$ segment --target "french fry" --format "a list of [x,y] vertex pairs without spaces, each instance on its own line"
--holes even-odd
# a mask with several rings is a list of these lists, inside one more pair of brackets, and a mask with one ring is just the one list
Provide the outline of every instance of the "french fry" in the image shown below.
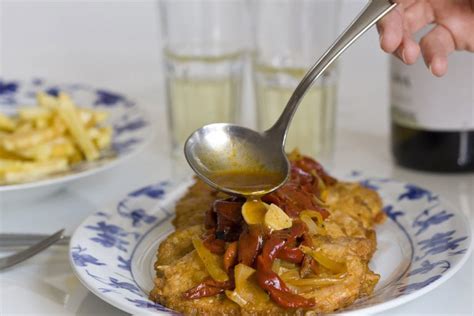
[[30,122],[24,122],[17,125],[19,126],[15,129],[14,133],[17,134],[28,132],[33,130],[33,124]]
[[0,114],[0,130],[8,131],[12,131],[15,129],[16,125],[15,121],[10,118],[7,116],[1,113]]
[[108,117],[108,113],[103,111],[86,109],[79,109],[79,115],[81,119],[81,120],[86,127],[92,127],[100,124],[104,122]]
[[11,152],[7,151],[0,146],[0,161],[3,160],[24,160],[23,158],[16,154]]
[[0,145],[8,151],[12,151],[24,149],[28,147],[34,146],[51,140],[64,133],[65,129],[60,124],[56,124],[51,127],[46,128],[37,130],[32,130],[24,132],[16,133],[3,137],[2,137]]
[[22,170],[23,167],[24,169],[24,162],[20,160],[10,159],[4,159],[0,158],[0,183],[5,181],[4,177],[6,172],[16,172]]
[[26,106],[19,109],[16,116],[9,116],[0,113],[0,185],[30,181],[58,172],[68,170],[72,164],[77,164],[84,160],[91,161],[99,158],[99,150],[104,150],[111,145],[113,129],[103,124],[108,117],[107,112],[77,107],[68,95],[61,93],[58,98],[39,91],[37,95],[37,106]]
[[75,149],[73,144],[68,138],[64,137],[59,137],[46,143],[24,149],[16,152],[20,156],[29,159],[40,161],[44,161],[50,159],[67,158],[71,156],[75,153]]
[[93,111],[93,118],[94,124],[98,125],[104,122],[108,119],[109,116],[107,112],[98,110],[94,110],[96,111]]
[[72,154],[68,157],[68,160],[70,164],[75,164],[80,162],[84,160],[84,156],[83,155],[80,151],[76,146],[73,146],[74,150]]
[[110,147],[110,146],[112,139],[112,134],[113,132],[111,127],[104,127],[99,129],[100,134],[99,135],[94,141],[97,147],[102,150],[103,149]]
[[47,119],[51,118],[53,114],[52,110],[46,107],[40,107],[35,106],[31,107],[23,107],[18,110],[18,114],[20,119],[26,121],[34,121],[40,119]]
[[43,92],[38,92],[36,96],[39,106],[44,108],[51,109],[55,110],[58,106],[58,102],[57,98],[54,97]]
[[50,124],[50,120],[47,118],[38,118],[36,119],[35,119],[33,124],[36,129],[42,129],[48,127]]
[[69,96],[63,93],[59,94],[59,105],[57,109],[59,115],[63,121],[67,128],[70,134],[71,134],[88,161],[96,160],[99,156],[99,152],[87,134],[85,129],[77,113],[76,108],[73,103]]
[[10,183],[14,183],[30,181],[49,174],[67,170],[68,168],[68,163],[66,159],[59,159],[57,160],[53,160],[42,162],[27,162],[20,165],[15,165],[7,170],[3,171],[3,181]]
[[94,125],[93,119],[93,115],[94,116],[92,111],[83,109],[78,109],[78,112],[77,110],[80,119],[84,126],[85,126],[89,127]]

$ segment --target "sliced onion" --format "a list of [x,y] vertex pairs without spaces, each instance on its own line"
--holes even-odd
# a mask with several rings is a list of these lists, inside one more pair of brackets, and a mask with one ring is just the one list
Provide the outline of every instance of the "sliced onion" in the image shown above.
[[[327,233],[324,227],[323,222],[324,220],[322,216],[319,212],[311,210],[303,210],[305,211],[300,212],[299,216],[302,221],[306,224],[310,233],[314,235],[318,234],[321,235],[327,235]],[[317,224],[314,222],[312,218],[316,218],[317,220]]]
[[300,279],[299,271],[296,269],[291,269],[293,270],[288,270],[284,272],[279,275],[286,283],[287,280],[291,280]]
[[294,263],[293,263],[283,260],[281,260],[280,264],[282,268],[287,269],[285,270],[296,269],[299,267]]
[[267,211],[268,205],[265,203],[259,200],[248,200],[243,204],[242,209],[242,215],[246,223],[250,225],[263,224],[264,222],[264,218]]
[[320,251],[314,250],[306,246],[300,246],[300,248],[305,254],[309,255],[315,260],[322,266],[327,269],[335,273],[340,273],[346,271],[346,267],[345,263],[343,263],[337,262],[329,258],[323,253]]
[[280,273],[281,265],[281,260],[279,259],[275,259],[272,264],[272,271],[278,274]]
[[319,226],[323,226],[322,225],[324,221],[324,220],[320,212],[312,210],[304,210],[300,212],[299,215],[302,216],[302,215],[307,216],[311,218],[316,218]]
[[243,264],[239,264],[234,268],[235,284],[235,290],[231,292],[232,291],[226,291],[227,297],[241,306],[245,305],[249,302],[256,304],[263,303],[269,300],[268,294],[263,291],[254,281],[251,277],[257,271],[252,268]]
[[342,282],[344,279],[336,278],[306,278],[302,279],[297,279],[283,280],[287,283],[295,286],[310,287],[318,287],[329,286],[338,283]]
[[[321,194],[321,199],[319,198],[315,195],[313,195],[313,198],[317,204],[324,207],[328,207],[328,206],[325,202],[325,200],[323,200],[323,194]],[[326,190],[321,193],[324,193],[328,190]],[[324,195],[327,196],[327,194]]]
[[320,186],[321,190],[322,191],[327,189],[326,183],[323,180],[315,171],[314,174],[316,177],[318,181],[318,186]]
[[297,270],[291,270],[286,272],[285,272],[280,275],[281,279],[293,290],[297,293],[304,293],[312,291],[317,288],[333,285],[339,283],[343,281],[346,274],[341,274],[335,275],[328,277],[317,277],[301,278]]
[[319,234],[318,233],[318,227],[311,218],[305,215],[300,215],[300,219],[305,223],[308,228],[309,233],[313,235]]
[[226,290],[225,293],[227,297],[228,298],[242,307],[246,305],[248,302],[239,295],[236,291],[232,291]]
[[272,230],[281,230],[292,227],[292,220],[281,208],[274,204],[271,204],[268,208],[267,212],[265,214],[264,221],[266,226],[270,228]]
[[230,280],[227,274],[223,268],[222,258],[215,254],[211,253],[209,249],[205,247],[201,239],[197,238],[193,238],[192,242],[198,254],[210,276],[215,280],[219,282],[224,282]]

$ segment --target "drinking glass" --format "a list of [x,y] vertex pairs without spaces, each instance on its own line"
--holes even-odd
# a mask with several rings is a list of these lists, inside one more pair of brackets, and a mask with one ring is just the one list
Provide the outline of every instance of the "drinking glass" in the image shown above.
[[[294,89],[307,71],[324,52],[335,39],[337,35],[338,15],[340,4],[338,0],[260,0],[254,2],[254,11],[255,39],[256,49],[253,60],[254,78],[256,95],[257,115],[257,125],[260,130],[266,130],[273,124],[281,113]],[[337,81],[337,66],[331,66],[305,95],[293,119],[288,133],[285,147],[288,152],[297,148],[304,154],[308,154],[327,164],[331,164],[334,140]]]
[[160,4],[161,18],[164,43],[163,51],[166,82],[166,93],[173,152],[176,159],[183,159],[182,151],[185,140],[192,132],[206,124],[217,122],[226,122],[235,123],[241,105],[242,85],[246,46],[248,42],[249,13],[246,0],[162,0]]

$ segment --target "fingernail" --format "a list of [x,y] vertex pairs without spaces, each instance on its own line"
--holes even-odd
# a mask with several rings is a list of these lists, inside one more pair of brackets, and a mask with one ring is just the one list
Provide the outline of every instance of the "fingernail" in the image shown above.
[[382,45],[383,41],[383,34],[380,34],[379,39],[380,44]]
[[432,67],[432,64],[430,62],[428,69],[429,67],[429,70],[433,76],[437,76],[433,73]]
[[405,49],[403,49],[402,52],[402,59],[404,63],[408,63],[407,62],[405,55]]

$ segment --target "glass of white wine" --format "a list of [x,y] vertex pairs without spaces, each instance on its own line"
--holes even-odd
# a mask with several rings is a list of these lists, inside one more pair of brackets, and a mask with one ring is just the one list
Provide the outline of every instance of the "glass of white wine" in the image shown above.
[[160,2],[161,24],[164,41],[163,53],[166,79],[166,92],[172,145],[173,159],[179,162],[184,161],[183,148],[185,140],[192,132],[206,124],[218,122],[235,123],[238,117],[238,112],[241,106],[242,81],[249,34],[249,9],[246,0],[163,0]]
[[[259,129],[263,131],[269,128],[276,120],[281,113],[292,93],[304,75],[317,57],[322,55],[337,36],[338,16],[340,5],[339,0],[259,0],[254,3],[254,17],[256,50],[253,60],[253,64],[257,110],[257,124]],[[288,152],[296,148],[304,154],[310,155],[326,164],[331,164],[334,144],[335,118],[337,86],[337,66],[331,66],[306,94],[300,105],[290,126],[285,147]]]

